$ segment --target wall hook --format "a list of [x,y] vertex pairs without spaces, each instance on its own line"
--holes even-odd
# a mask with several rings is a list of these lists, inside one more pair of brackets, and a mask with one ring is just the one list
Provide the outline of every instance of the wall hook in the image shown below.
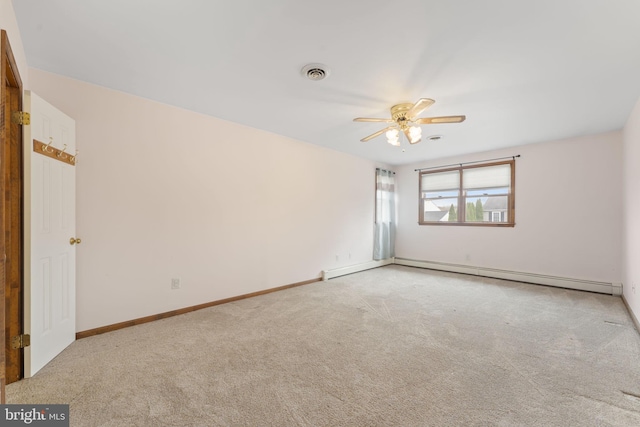
[[54,149],[50,147],[53,142],[53,138],[51,137],[49,137],[49,142],[46,146],[42,146],[42,151],[48,152],[50,153],[54,152]]
[[77,154],[78,156],[79,150],[76,150],[75,153],[75,155],[69,157],[70,160],[72,164],[76,164]]
[[67,144],[64,144],[64,146],[62,150],[55,155],[59,158],[63,158],[64,159],[68,158],[68,155],[64,153],[67,147]]

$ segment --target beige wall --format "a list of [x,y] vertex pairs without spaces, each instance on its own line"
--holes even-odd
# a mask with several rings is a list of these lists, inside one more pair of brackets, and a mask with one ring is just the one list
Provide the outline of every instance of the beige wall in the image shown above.
[[[621,152],[623,135],[619,132],[522,146],[509,149],[406,166],[397,169],[400,204],[396,252],[396,257],[460,264],[579,279],[609,282],[621,282],[622,196]],[[516,224],[515,228],[418,226],[418,174],[416,168],[518,155],[523,156],[516,160]]]
[[624,253],[624,271],[623,275],[624,281],[623,295],[635,315],[636,319],[640,319],[640,98],[629,118],[624,130],[623,158],[624,188],[624,237],[623,241]]
[[[76,120],[78,154],[77,177],[77,233],[83,240],[77,254],[77,324],[80,331],[180,308],[315,278],[324,270],[372,260],[372,226],[374,211],[374,163],[342,153],[70,79],[31,69],[31,89]],[[170,290],[171,278],[181,278],[181,290]]]

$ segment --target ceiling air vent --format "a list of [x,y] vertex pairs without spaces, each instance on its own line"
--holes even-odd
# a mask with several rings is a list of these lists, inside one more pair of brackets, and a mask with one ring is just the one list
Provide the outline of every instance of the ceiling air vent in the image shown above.
[[330,70],[326,66],[322,64],[318,64],[314,63],[315,64],[309,64],[303,67],[301,71],[302,75],[309,79],[313,81],[319,81],[324,79],[329,76]]

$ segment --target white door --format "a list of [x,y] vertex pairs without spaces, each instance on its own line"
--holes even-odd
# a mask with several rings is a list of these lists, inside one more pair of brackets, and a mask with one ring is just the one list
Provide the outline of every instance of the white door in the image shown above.
[[[31,336],[31,342],[24,352],[24,378],[32,376],[75,340],[75,304],[76,300],[75,275],[76,244],[70,244],[70,239],[75,237],[75,165],[60,161],[70,155],[75,155],[75,121],[30,91],[25,91],[23,109],[31,114],[31,125],[24,127],[25,189],[25,262],[24,331]],[[64,153],[54,152],[54,158],[43,155],[42,149],[34,150],[34,140],[50,144],[49,151],[53,148],[61,150],[66,146]]]

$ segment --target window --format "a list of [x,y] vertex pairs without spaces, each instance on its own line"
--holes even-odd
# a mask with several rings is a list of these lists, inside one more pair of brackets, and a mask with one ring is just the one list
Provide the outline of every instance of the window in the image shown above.
[[515,160],[491,163],[477,164],[437,170],[420,172],[420,211],[419,224],[424,225],[464,225],[487,226],[515,226],[515,199],[514,194],[515,182]]

